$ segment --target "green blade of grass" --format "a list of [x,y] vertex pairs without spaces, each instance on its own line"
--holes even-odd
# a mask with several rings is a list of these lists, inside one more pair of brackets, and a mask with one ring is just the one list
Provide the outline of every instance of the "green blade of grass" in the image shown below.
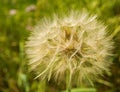
[[[71,92],[96,92],[98,91],[94,88],[74,88],[74,90],[73,88]],[[67,92],[67,90],[65,91],[61,91],[63,92]]]

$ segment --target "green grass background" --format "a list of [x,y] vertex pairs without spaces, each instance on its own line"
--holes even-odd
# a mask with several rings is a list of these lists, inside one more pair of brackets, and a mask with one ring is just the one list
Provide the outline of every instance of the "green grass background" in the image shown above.
[[[115,42],[115,47],[114,52],[115,56],[111,59],[113,59],[113,64],[111,67],[111,73],[107,75],[103,78],[105,80],[99,80],[99,82],[95,84],[95,89],[99,92],[120,92],[120,0],[0,0],[0,92],[60,92],[61,90],[65,90],[65,84],[61,84],[57,85],[53,80],[50,80],[50,82],[42,81],[41,83],[39,79],[35,80],[33,79],[35,75],[32,73],[28,72],[27,65],[27,60],[25,57],[24,49],[24,44],[30,32],[34,26],[38,21],[39,20],[45,17],[51,17],[53,13],[57,13],[61,14],[64,12],[72,10],[76,10],[80,11],[84,10],[90,12],[90,14],[97,14],[99,19],[107,25],[108,25],[109,34],[113,35],[113,39]],[[36,8],[27,12],[26,9],[31,6],[29,5],[34,5]],[[10,11],[14,9],[16,14],[12,15],[10,13]],[[89,90],[87,91],[81,91],[84,92],[93,92]]]

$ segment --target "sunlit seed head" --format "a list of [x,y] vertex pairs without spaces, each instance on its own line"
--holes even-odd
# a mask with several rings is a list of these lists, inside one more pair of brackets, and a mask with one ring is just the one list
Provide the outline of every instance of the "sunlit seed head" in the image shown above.
[[37,74],[36,78],[40,77],[42,79],[48,79],[48,80],[52,77],[53,77],[57,80],[62,80],[66,78],[66,72],[68,71],[71,76],[72,76],[72,78],[73,82],[75,77],[77,81],[78,82],[82,82],[87,80],[91,83],[98,78],[103,75],[104,71],[109,71],[109,67],[111,63],[108,59],[108,58],[111,54],[111,50],[113,49],[113,43],[111,40],[111,38],[106,36],[106,26],[105,26],[100,22],[96,19],[96,16],[91,16],[87,13],[72,12],[67,14],[63,17],[58,17],[57,15],[53,17],[53,20],[49,20],[45,19],[40,23],[38,23],[32,32],[26,43],[26,53],[29,60],[29,65],[31,70],[36,72]]

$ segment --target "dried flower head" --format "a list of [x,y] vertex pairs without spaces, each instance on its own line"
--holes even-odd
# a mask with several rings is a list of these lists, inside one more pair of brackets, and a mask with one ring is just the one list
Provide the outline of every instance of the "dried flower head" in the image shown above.
[[91,16],[90,17],[88,13],[71,12],[62,17],[54,16],[55,17],[51,20],[47,20],[47,19],[38,24],[34,29],[34,30],[28,39],[26,43],[26,52],[27,56],[29,59],[29,64],[30,68],[32,71],[36,71],[37,75],[36,78],[40,77],[40,78],[49,80],[52,76],[57,80],[65,79],[67,72],[69,75],[71,80],[74,80],[74,77],[77,81],[78,82],[82,82],[87,80],[91,83],[98,78],[103,75],[104,71],[108,71],[111,64],[111,62],[107,58],[111,55],[111,51],[113,47],[113,42],[112,42],[110,37],[107,37],[106,32],[106,26],[105,26],[96,19],[96,16]]

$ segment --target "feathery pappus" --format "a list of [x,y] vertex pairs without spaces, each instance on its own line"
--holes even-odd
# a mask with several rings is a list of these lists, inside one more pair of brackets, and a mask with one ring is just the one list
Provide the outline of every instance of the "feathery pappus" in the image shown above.
[[52,76],[56,80],[62,80],[66,79],[66,72],[68,72],[71,77],[71,80],[73,83],[74,79],[78,82],[82,82],[86,81],[86,80],[92,84],[94,80],[98,79],[101,75],[102,77],[104,73],[105,72],[109,71],[109,66],[110,68],[111,62],[108,58],[112,55],[113,43],[112,38],[111,38],[105,34],[107,34],[106,27],[105,25],[97,20],[97,16],[89,15],[89,13],[85,12],[80,12],[76,11],[76,12],[72,11],[62,16],[63,17],[56,15],[51,19],[45,19],[36,25],[30,36],[28,37],[28,41],[26,41],[26,53],[29,60],[29,66],[30,70],[35,71],[37,75],[36,78],[40,77],[42,79],[46,79],[50,80]]

